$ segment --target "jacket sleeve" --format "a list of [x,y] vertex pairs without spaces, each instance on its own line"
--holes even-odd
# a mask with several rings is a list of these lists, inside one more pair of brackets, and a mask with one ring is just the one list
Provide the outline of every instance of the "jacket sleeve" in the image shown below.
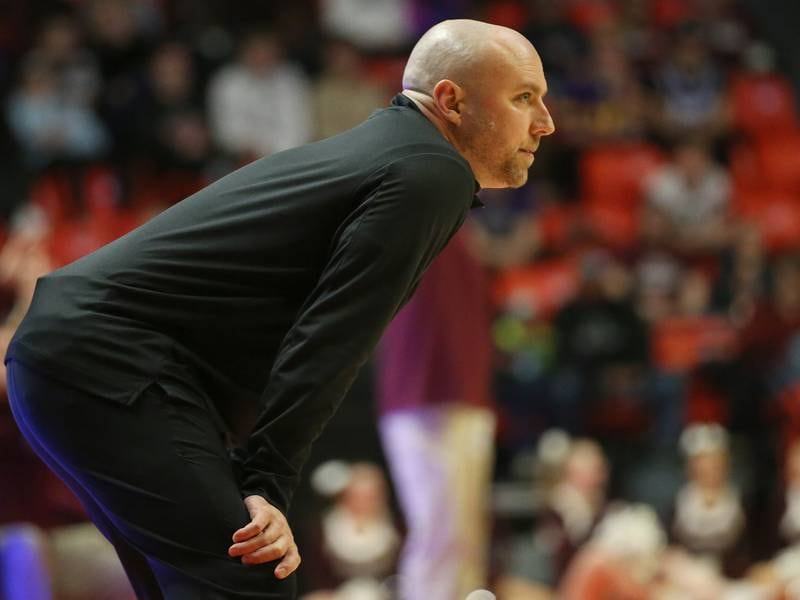
[[282,343],[260,403],[259,417],[241,455],[242,494],[261,494],[282,511],[287,510],[312,444],[338,407],[361,366],[365,363],[387,325],[413,292],[426,268],[462,224],[474,196],[474,181],[468,169],[452,157],[432,154],[403,158],[388,165],[378,187],[366,197],[339,229],[323,272]]

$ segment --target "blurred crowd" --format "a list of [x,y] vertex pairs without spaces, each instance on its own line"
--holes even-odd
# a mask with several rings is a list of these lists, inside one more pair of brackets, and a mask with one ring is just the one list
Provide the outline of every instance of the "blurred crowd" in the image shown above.
[[[800,200],[800,140],[796,96],[785,61],[741,3],[731,0],[308,0],[249,3],[173,0],[34,0],[9,4],[0,20],[0,297],[5,318],[0,328],[0,349],[4,349],[26,308],[38,276],[94,250],[226,173],[260,156],[335,134],[357,124],[397,92],[406,55],[421,32],[446,17],[471,17],[513,27],[532,39],[543,59],[557,133],[542,143],[527,185],[518,190],[485,190],[464,231],[465,245],[488,276],[475,293],[490,296],[491,406],[497,421],[489,585],[501,599],[781,599],[800,598]],[[68,492],[41,467],[17,434],[6,403],[0,400],[0,592],[8,598],[129,598],[120,570]],[[327,464],[313,482],[328,504],[309,520],[301,577],[309,599],[388,598],[405,530],[393,507],[390,480],[376,464]]]

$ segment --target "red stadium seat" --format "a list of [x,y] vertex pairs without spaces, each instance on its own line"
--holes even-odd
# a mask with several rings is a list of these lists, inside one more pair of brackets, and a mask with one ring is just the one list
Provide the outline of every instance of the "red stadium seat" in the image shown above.
[[641,229],[641,207],[637,204],[626,207],[591,199],[582,204],[582,216],[584,228],[591,234],[594,240],[617,250],[622,250],[634,247],[639,240]]
[[754,139],[774,136],[777,133],[783,133],[797,129],[798,123],[794,94],[788,81],[777,75],[767,74],[763,75],[748,74],[738,77],[733,83],[731,89],[733,116],[735,128],[746,133]]
[[724,318],[715,316],[706,316],[702,317],[672,317],[664,319],[655,324],[652,331],[651,344],[652,356],[657,367],[666,372],[687,372],[707,361],[727,358],[735,351],[736,341],[736,334],[733,328]]
[[525,308],[531,316],[548,318],[576,294],[579,284],[579,273],[576,261],[570,258],[559,258],[534,264],[529,266],[505,270],[497,276],[493,288],[493,296],[496,306],[513,309]]
[[641,198],[644,181],[663,161],[663,156],[655,147],[645,144],[623,144],[597,147],[586,151],[581,160],[580,170],[583,198],[589,198],[594,202],[601,202],[617,206],[628,207],[636,205]]

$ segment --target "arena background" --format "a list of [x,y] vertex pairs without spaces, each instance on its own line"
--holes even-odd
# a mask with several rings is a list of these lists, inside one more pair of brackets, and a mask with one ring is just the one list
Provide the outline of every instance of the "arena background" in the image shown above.
[[[671,550],[643,541],[636,553],[660,560],[662,572],[643,586],[658,598],[800,598],[800,517],[787,517],[800,494],[800,287],[800,131],[797,120],[800,4],[792,1],[720,0],[297,0],[290,2],[156,0],[12,1],[0,2],[0,234],[0,297],[6,319],[0,331],[3,350],[28,302],[37,276],[95,249],[225,173],[262,155],[333,134],[358,123],[399,91],[404,60],[418,35],[443,18],[470,17],[510,26],[526,34],[542,54],[557,133],[543,142],[527,184],[522,190],[481,192],[487,207],[474,211],[464,231],[489,276],[492,305],[493,400],[498,417],[489,587],[505,599],[545,598],[580,579],[583,554],[604,545],[589,528],[572,540],[550,501],[553,486],[574,485],[599,501],[590,522],[623,503],[645,503],[658,521],[614,521],[623,540],[637,522],[669,540]],[[4,398],[0,402],[0,598],[130,598],[117,567],[69,494],[38,462],[19,437]],[[377,598],[391,583],[394,553],[383,570],[339,569],[325,550],[324,512],[346,497],[348,462],[384,464],[376,427],[372,369],[368,367],[315,447],[290,516],[305,559],[300,573],[303,592],[334,598]],[[714,540],[679,527],[680,490],[704,478],[730,480],[739,519],[722,520]],[[402,521],[390,493],[387,516],[402,536]],[[236,77],[249,68],[255,83]],[[380,485],[371,501],[381,503]]]

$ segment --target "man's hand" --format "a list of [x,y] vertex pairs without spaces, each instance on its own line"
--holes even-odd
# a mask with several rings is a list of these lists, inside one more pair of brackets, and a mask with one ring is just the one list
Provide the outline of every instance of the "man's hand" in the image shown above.
[[273,571],[278,579],[283,579],[296,570],[301,561],[299,553],[287,521],[283,514],[259,495],[252,495],[245,498],[244,502],[252,519],[248,524],[233,534],[234,543],[229,549],[229,556],[241,556],[242,563],[249,565],[268,562],[283,558]]

